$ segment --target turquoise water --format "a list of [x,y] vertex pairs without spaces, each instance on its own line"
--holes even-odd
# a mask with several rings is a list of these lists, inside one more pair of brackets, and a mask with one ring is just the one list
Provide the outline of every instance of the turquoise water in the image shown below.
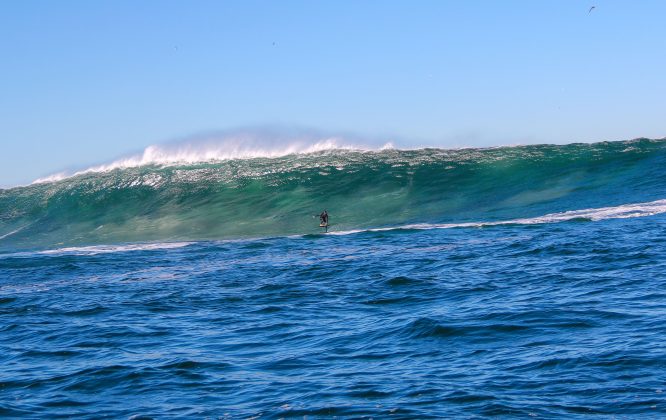
[[564,211],[645,202],[666,198],[666,175],[663,170],[666,157],[664,141],[639,140],[626,142],[461,150],[426,149],[411,151],[389,150],[377,152],[361,152],[337,150],[272,158],[239,159],[220,162],[164,166],[149,165],[98,173],[87,173],[57,182],[40,184],[0,191],[0,248],[14,249],[131,242],[245,238],[316,233],[314,216],[325,208],[330,211],[334,232],[421,223],[487,222],[539,216]]
[[[169,166],[148,166],[82,174],[63,180],[0,191],[0,410],[3,417],[126,418],[465,418],[498,416],[502,418],[663,418],[666,414],[666,275],[666,214],[665,141],[641,140],[628,142],[487,149],[359,152],[345,151]],[[325,208],[331,213],[331,234],[320,234],[314,214]]]

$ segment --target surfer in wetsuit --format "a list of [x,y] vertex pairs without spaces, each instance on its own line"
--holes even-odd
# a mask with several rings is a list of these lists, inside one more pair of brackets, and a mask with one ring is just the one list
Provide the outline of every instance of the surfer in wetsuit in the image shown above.
[[319,219],[320,217],[320,225],[325,226],[329,225],[328,224],[328,214],[326,210],[325,210],[320,214]]

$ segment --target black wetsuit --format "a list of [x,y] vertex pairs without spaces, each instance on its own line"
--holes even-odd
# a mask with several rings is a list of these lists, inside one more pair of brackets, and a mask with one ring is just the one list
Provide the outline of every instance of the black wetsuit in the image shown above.
[[324,211],[320,216],[320,220],[321,224],[328,225],[328,215],[326,211]]

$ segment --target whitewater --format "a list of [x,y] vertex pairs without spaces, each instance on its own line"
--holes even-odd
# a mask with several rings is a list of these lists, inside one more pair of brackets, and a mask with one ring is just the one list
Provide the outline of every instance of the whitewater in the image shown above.
[[[0,189],[0,414],[8,418],[447,418],[662,418],[666,416],[666,263],[666,140],[641,139],[601,143],[453,149],[430,148],[400,149],[389,144],[372,146],[339,137],[277,139],[269,144],[247,134],[218,141],[152,146],[140,153],[105,164],[40,179],[29,185]],[[317,215],[326,208],[332,225],[327,235],[319,229]]]

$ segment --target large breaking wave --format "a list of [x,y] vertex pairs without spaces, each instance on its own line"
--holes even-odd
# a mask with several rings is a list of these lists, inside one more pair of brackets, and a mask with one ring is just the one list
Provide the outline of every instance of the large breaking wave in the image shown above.
[[13,249],[131,242],[237,238],[318,233],[317,220],[312,217],[324,208],[330,212],[333,233],[373,229],[430,228],[490,225],[508,223],[542,223],[578,219],[596,220],[605,218],[641,216],[665,212],[666,184],[666,141],[645,139],[590,144],[542,145],[480,149],[363,150],[335,139],[325,139],[313,143],[297,142],[283,148],[262,149],[242,138],[237,144],[209,145],[202,148],[148,148],[143,154],[69,175],[61,175],[29,185],[0,191],[0,247]]

